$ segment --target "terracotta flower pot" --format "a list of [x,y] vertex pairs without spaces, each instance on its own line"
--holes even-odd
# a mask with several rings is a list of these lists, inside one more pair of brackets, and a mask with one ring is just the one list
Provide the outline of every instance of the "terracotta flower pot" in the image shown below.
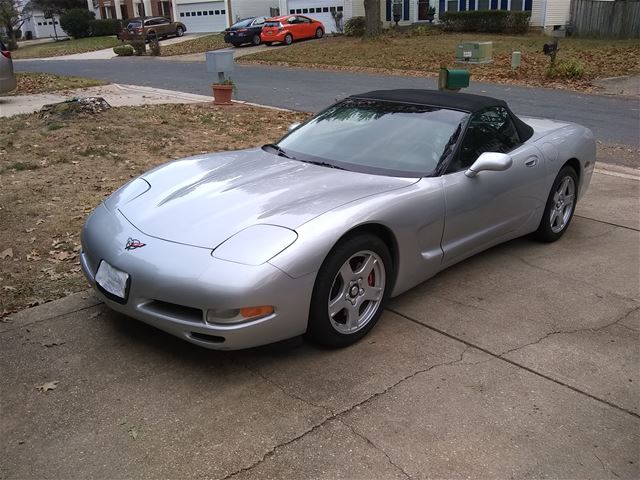
[[213,93],[214,97],[214,104],[219,105],[232,105],[231,99],[233,91],[233,85],[219,84],[212,84]]

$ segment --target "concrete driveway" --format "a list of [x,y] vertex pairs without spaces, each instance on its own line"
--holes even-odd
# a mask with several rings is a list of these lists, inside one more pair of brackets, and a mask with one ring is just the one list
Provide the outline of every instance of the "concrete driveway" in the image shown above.
[[[640,384],[639,186],[636,176],[616,171],[597,173],[566,237],[553,245],[540,245],[524,238],[492,249],[449,270],[393,301],[372,334],[353,347],[337,351],[324,351],[297,340],[250,351],[223,353],[200,349],[107,309],[86,292],[19,313],[6,323],[0,323],[1,478],[292,478],[639,478]],[[37,387],[56,380],[56,388],[42,393]]]

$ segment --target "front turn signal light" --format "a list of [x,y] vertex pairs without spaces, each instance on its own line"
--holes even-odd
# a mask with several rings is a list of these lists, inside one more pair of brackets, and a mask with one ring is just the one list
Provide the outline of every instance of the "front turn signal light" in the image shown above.
[[240,315],[247,319],[266,316],[272,314],[274,310],[272,306],[260,306],[258,307],[246,307],[240,309]]

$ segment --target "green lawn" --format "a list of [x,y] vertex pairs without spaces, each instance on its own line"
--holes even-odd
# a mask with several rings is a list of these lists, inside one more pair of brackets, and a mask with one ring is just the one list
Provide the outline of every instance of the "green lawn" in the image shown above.
[[115,36],[105,36],[101,37],[92,37],[79,39],[63,40],[20,47],[16,51],[12,52],[12,58],[17,59],[44,58],[72,54],[81,53],[104,49],[116,46],[120,43]]
[[17,82],[17,89],[5,95],[28,95],[32,94],[45,93],[62,90],[68,90],[103,85],[108,82],[78,77],[62,76],[44,73],[21,72],[16,74]]
[[[591,79],[631,74],[640,72],[640,51],[636,40],[561,39],[558,61],[563,66],[569,60],[576,60],[583,68],[582,75],[570,79],[561,74],[549,79],[546,74],[550,59],[542,54],[543,43],[550,41],[549,37],[538,34],[520,36],[485,34],[440,33],[437,29],[428,29],[428,34],[418,35],[407,33],[388,33],[376,39],[368,40],[343,36],[300,42],[283,49],[269,50],[244,57],[239,62],[254,62],[304,66],[308,68],[334,68],[350,70],[379,71],[413,75],[436,75],[441,63],[455,68],[455,46],[464,41],[492,41],[494,63],[487,65],[468,66],[472,72],[472,80],[587,90],[592,88]],[[522,52],[522,67],[515,71],[511,70],[511,54],[514,50]]]
[[224,42],[222,34],[215,34],[213,35],[208,35],[196,38],[192,40],[185,41],[181,43],[163,46],[161,44],[161,56],[170,56],[187,54],[202,53],[207,51],[230,47]]

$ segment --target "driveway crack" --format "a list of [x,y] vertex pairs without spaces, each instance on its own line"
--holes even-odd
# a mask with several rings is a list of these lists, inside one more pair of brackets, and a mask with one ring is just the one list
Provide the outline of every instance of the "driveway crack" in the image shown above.
[[346,422],[342,419],[338,419],[339,422],[348,428],[349,428],[352,433],[363,440],[372,447],[376,450],[383,454],[386,458],[389,464],[399,471],[406,479],[412,480],[412,477],[401,467],[395,463],[393,461],[387,453],[382,448],[377,445],[365,435],[359,432],[350,424]]
[[[297,395],[293,394],[277,383],[273,381],[261,373],[242,365],[249,371],[259,376],[291,398],[296,399],[305,403],[325,410],[331,414],[293,438],[277,444],[264,453],[261,457],[250,465],[243,467],[220,478],[220,480],[228,480],[242,473],[249,471],[253,469],[275,454],[279,450],[301,439],[325,425],[332,420],[339,420],[355,409],[367,404],[379,397],[383,396],[401,384],[421,374],[426,373],[436,368],[458,364],[462,361],[466,352],[472,347],[467,345],[456,360],[439,363],[426,368],[421,369],[403,377],[383,390],[379,391],[341,411],[336,412],[326,407],[314,404]],[[405,474],[408,478],[412,478],[398,466],[394,464],[386,453],[376,446],[368,439],[354,432],[360,437],[365,439],[388,458],[389,462]]]
[[[532,342],[507,350],[499,354],[498,357],[502,358],[504,356],[530,346],[538,344],[550,337],[555,335],[566,334],[572,334],[584,332],[598,332],[611,327],[627,319],[632,314],[640,309],[640,305],[633,308],[617,319],[605,325],[594,328],[582,328],[570,330],[555,330],[544,335],[538,339]],[[636,330],[624,325],[620,325],[635,332]]]

